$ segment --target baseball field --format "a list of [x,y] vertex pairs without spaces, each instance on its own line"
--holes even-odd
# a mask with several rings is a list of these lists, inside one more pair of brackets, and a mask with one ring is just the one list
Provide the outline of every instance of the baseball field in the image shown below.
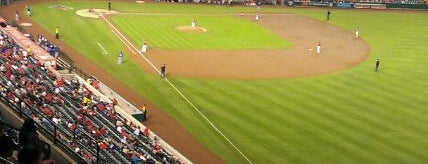
[[[79,16],[75,11],[91,7],[106,10],[106,2],[59,1],[31,4],[33,15],[27,19],[53,36],[56,26],[60,27],[61,42],[72,48],[63,50],[75,52],[107,73],[103,77],[118,82],[139,94],[174,119],[204,147],[227,163],[322,163],[331,164],[374,163],[397,164],[410,163],[415,164],[428,162],[428,59],[428,25],[427,12],[417,11],[333,10],[330,21],[325,21],[326,9],[282,8],[261,8],[262,20],[257,24],[254,20],[255,7],[233,7],[152,3],[113,2],[113,10],[120,14],[106,15],[106,20]],[[112,31],[114,27],[138,49],[145,40],[149,43],[149,50],[146,56],[157,67],[166,62],[169,80],[223,133],[225,137],[221,135],[187,102],[136,53]],[[186,150],[186,145],[179,146],[179,136],[161,136],[196,163],[218,163]],[[189,26],[193,17],[197,18],[197,25],[205,28],[206,32],[196,33],[175,30],[176,26]],[[148,126],[171,126],[160,124],[159,117],[150,112]],[[117,66],[117,54],[120,50],[125,52],[124,64]],[[320,40],[323,49],[320,55],[316,55],[313,49]],[[353,39],[353,30],[359,26],[361,38]],[[380,71],[374,72],[374,61],[380,59]],[[67,11],[54,5],[60,5],[74,8]],[[237,149],[224,139],[229,139]],[[169,131],[160,131],[162,135]]]

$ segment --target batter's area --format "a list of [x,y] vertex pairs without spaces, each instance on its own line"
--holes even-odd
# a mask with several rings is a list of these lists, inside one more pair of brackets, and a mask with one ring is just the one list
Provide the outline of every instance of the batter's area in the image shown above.
[[[152,47],[146,56],[158,67],[164,62],[167,67],[168,76],[183,77],[214,78],[225,79],[265,79],[299,77],[318,75],[333,72],[350,67],[364,60],[369,54],[369,45],[362,39],[356,39],[353,33],[332,25],[328,23],[293,14],[264,14],[259,24],[265,28],[274,32],[286,39],[291,41],[294,45],[290,48],[282,50],[251,50],[193,51],[188,51],[166,50]],[[156,73],[142,58],[140,62],[143,68],[149,72]],[[321,54],[316,54],[315,50],[319,40],[321,43]],[[254,15],[248,15],[238,17],[254,21]]]

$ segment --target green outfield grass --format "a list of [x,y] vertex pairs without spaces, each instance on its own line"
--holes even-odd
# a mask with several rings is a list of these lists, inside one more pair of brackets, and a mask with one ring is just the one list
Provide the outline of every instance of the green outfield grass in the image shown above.
[[[367,60],[351,68],[334,73],[312,77],[290,79],[241,81],[171,78],[172,82],[182,89],[192,102],[204,113],[255,163],[297,163],[356,164],[367,163],[401,164],[406,163],[423,164],[428,162],[428,107],[428,54],[428,29],[428,14],[407,12],[386,12],[362,10],[332,10],[331,21],[327,22],[351,31],[359,25],[362,38],[370,44],[371,54]],[[101,20],[77,17],[73,11],[64,11],[56,9],[46,9],[55,2],[31,6],[34,12],[32,19],[52,33],[57,25],[61,26],[62,40],[77,50],[87,58],[106,70],[114,77],[143,95],[181,123],[198,141],[230,163],[246,163],[241,157],[199,117],[197,113],[186,103],[163,81],[156,76],[147,74],[125,55],[125,64],[120,67],[116,66],[116,52],[124,47],[119,40],[115,38]],[[177,12],[238,12],[251,10],[251,8],[196,7],[181,5],[175,7],[152,4],[142,11],[163,12],[170,10]],[[273,12],[285,11],[297,13],[321,20],[325,18],[325,9],[286,9],[268,9]],[[381,61],[381,70],[377,73],[373,72],[374,60],[379,57]],[[102,55],[100,48],[91,43],[101,42],[111,54]],[[60,2],[77,8],[85,6],[78,2]],[[135,12],[141,9],[135,5],[129,5],[129,11]],[[101,3],[92,2],[94,6],[104,6],[105,2]],[[114,3],[114,8],[120,6],[125,4]]]
[[142,45],[144,41],[148,41],[152,46],[167,49],[269,49],[288,48],[291,44],[279,36],[259,25],[253,22],[229,16],[196,16],[197,24],[198,27],[204,27],[208,31],[204,33],[189,33],[177,31],[175,28],[179,26],[191,26],[192,16],[158,16],[124,15],[119,15],[111,18],[114,25],[127,35],[136,45]]

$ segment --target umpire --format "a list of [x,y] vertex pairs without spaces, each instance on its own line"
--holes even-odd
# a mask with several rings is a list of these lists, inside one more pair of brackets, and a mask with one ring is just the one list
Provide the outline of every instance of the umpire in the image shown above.
[[164,78],[165,76],[166,68],[165,64],[162,64],[160,68],[161,74],[161,78]]
[[55,30],[56,36],[55,34],[57,40],[58,38],[59,40],[59,27],[57,26]]
[[380,60],[378,59],[376,59],[375,66],[375,72],[378,72],[380,64]]

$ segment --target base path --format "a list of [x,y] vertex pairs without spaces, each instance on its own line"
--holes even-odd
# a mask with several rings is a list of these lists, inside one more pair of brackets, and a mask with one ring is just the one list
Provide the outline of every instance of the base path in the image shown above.
[[[364,40],[355,38],[353,33],[322,21],[311,19],[303,16],[292,14],[264,14],[259,24],[295,44],[290,48],[282,50],[226,50],[222,51],[192,50],[187,51],[167,50],[156,48],[151,48],[147,56],[155,65],[160,65],[164,62],[168,67],[168,74],[171,76],[188,77],[197,77],[227,79],[260,79],[283,78],[310,76],[333,72],[350,67],[362,61],[368,57],[369,53],[369,46]],[[321,54],[316,54],[315,50],[319,40],[321,43]],[[254,21],[254,15],[248,15],[238,17]],[[147,71],[155,73],[147,64],[142,67]]]

